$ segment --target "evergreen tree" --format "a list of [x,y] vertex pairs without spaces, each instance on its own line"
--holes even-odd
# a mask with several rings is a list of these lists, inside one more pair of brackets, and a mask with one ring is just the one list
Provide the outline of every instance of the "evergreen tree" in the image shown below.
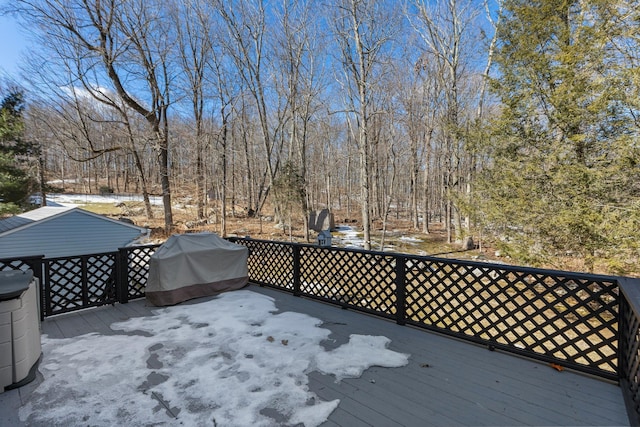
[[622,60],[615,47],[625,35],[621,28],[624,19],[619,8],[607,0],[507,0],[504,5],[504,15],[499,28],[499,48],[495,57],[499,75],[492,83],[493,92],[502,102],[501,114],[492,127],[492,137],[487,152],[491,160],[482,181],[486,225],[500,233],[510,252],[518,258],[535,264],[556,255],[574,254],[583,258],[591,269],[597,260],[607,260],[610,268],[625,270],[624,260],[632,262],[639,248],[637,233],[640,228],[640,176],[638,128],[633,119],[637,111],[628,95],[628,63]]
[[283,232],[288,226],[290,239],[292,239],[292,226],[293,217],[299,213],[306,214],[304,207],[305,194],[304,185],[304,180],[296,166],[290,161],[286,161],[279,172],[278,176],[274,179],[273,188],[274,201],[276,205],[276,211],[283,226]]
[[22,93],[18,91],[12,91],[4,97],[0,106],[0,215],[15,213],[28,203],[31,181],[26,171],[20,167],[22,160],[29,155],[29,147],[22,139],[24,125],[22,116],[24,108],[24,102]]

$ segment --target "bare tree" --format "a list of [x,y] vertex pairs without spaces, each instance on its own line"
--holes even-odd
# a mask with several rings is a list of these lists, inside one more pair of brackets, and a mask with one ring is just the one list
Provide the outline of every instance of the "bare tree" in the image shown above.
[[[348,218],[360,211],[366,248],[372,248],[371,227],[382,219],[384,229],[390,215],[407,216],[414,228],[429,232],[430,221],[444,221],[450,236],[471,226],[468,206],[477,167],[472,134],[484,119],[486,79],[494,43],[489,44],[487,71],[480,70],[486,58],[471,63],[468,40],[479,31],[474,19],[483,3],[470,0],[411,1],[401,17],[396,1],[332,0],[324,7],[317,0],[269,3],[264,0],[178,0],[160,5],[156,0],[19,0],[19,8],[49,32],[42,43],[51,59],[46,69],[61,68],[46,90],[60,101],[53,111],[70,125],[56,127],[56,140],[64,139],[70,155],[85,162],[75,165],[53,154],[56,174],[76,175],[86,180],[83,189],[94,190],[105,179],[109,186],[128,188],[131,176],[139,175],[134,184],[164,193],[165,227],[171,227],[171,191],[191,192],[195,202],[194,217],[207,217],[206,197],[211,189],[222,234],[226,234],[227,201],[234,215],[240,207],[257,216],[271,202],[278,220],[284,199],[274,194],[282,167],[302,178],[300,205],[286,210],[308,220],[308,210],[315,205],[345,209]],[[484,5],[497,16],[489,1],[499,5],[503,0],[484,0]],[[331,67],[334,73],[330,82],[323,69]],[[406,32],[407,18],[416,31]]]
[[302,196],[298,198],[302,215],[305,241],[309,241],[308,215],[309,211],[309,198],[307,192],[307,144],[309,136],[309,123],[312,116],[319,108],[318,98],[320,93],[321,71],[319,64],[322,52],[319,34],[313,22],[313,12],[317,5],[315,1],[295,3],[283,2],[280,10],[276,13],[277,21],[282,26],[282,32],[276,34],[275,47],[278,68],[282,77],[281,81],[276,81],[276,87],[279,87],[288,110],[287,114],[288,129],[284,130],[288,138],[287,159],[287,174],[298,173],[302,183],[296,183],[302,192]]
[[93,92],[96,99],[100,99],[106,86],[128,107],[146,120],[157,157],[163,198],[165,229],[170,230],[173,222],[169,170],[169,147],[167,111],[170,105],[171,66],[168,62],[173,36],[166,26],[161,3],[139,0],[124,2],[113,0],[102,1],[78,0],[24,0],[18,2],[21,12],[26,14],[41,28],[47,28],[42,42],[52,46],[59,52],[62,45],[73,47],[67,53],[75,54],[76,78],[88,91]]
[[[433,195],[439,192],[431,185],[434,181],[432,175],[435,171],[434,138],[438,124],[442,99],[442,88],[440,80],[434,77],[439,75],[438,64],[429,60],[419,52],[418,56],[408,54],[404,56],[409,62],[405,65],[410,71],[403,74],[400,101],[404,115],[402,121],[409,143],[409,163],[410,218],[414,229],[419,230],[428,235]],[[420,216],[422,220],[420,227]]]
[[394,26],[390,17],[391,5],[385,3],[366,0],[338,0],[335,9],[334,28],[336,40],[340,48],[340,57],[343,67],[343,81],[348,97],[348,121],[353,114],[357,126],[350,125],[356,135],[355,139],[358,147],[360,162],[360,197],[365,249],[371,249],[371,207],[370,203],[371,189],[370,164],[372,155],[371,120],[374,113],[372,106],[376,76],[382,61],[384,50],[392,40]]
[[199,0],[184,0],[176,3],[173,12],[178,44],[177,54],[182,70],[181,74],[185,81],[186,91],[192,107],[195,144],[195,174],[197,214],[198,220],[205,217],[204,209],[206,197],[204,159],[205,140],[204,121],[205,110],[206,76],[209,58],[214,55],[212,43],[211,24],[209,16],[211,11],[207,7],[206,2]]
[[256,203],[256,213],[260,212],[272,186],[279,160],[280,147],[277,146],[270,124],[269,103],[266,92],[267,68],[266,57],[269,47],[267,43],[267,17],[263,0],[235,0],[231,2],[215,0],[216,9],[225,24],[227,32],[224,38],[224,47],[234,62],[241,78],[253,101],[258,116],[265,159],[264,163],[266,183],[260,186]]
[[[233,82],[235,73],[230,68],[227,63],[223,49],[217,48],[209,59],[216,94],[219,122],[219,129],[216,140],[220,148],[220,157],[219,164],[221,171],[221,179],[219,183],[221,204],[221,226],[220,230],[222,235],[226,236],[227,205],[229,177],[228,165],[229,161],[229,153],[232,142],[232,115],[235,109],[235,102],[238,96],[236,86]],[[251,172],[248,167],[247,172],[248,178],[251,179]],[[235,212],[234,204],[235,196],[232,199],[232,210]]]
[[[104,175],[109,178],[114,161],[105,160],[106,157],[117,152],[123,152],[132,157],[135,172],[139,180],[147,217],[153,218],[145,169],[141,161],[140,142],[143,138],[135,125],[131,121],[131,112],[125,106],[117,104],[105,96],[99,103],[85,91],[80,92],[77,88],[71,87],[65,95],[56,98],[56,104],[42,100],[34,100],[29,107],[29,130],[33,139],[41,142],[42,146],[51,145],[59,147],[66,153],[66,157],[76,162],[90,163],[100,159],[105,170]],[[116,169],[116,182],[118,178],[118,170]],[[112,183],[108,180],[107,184],[110,188]]]
[[[462,161],[461,114],[460,91],[468,57],[464,56],[465,41],[469,34],[469,29],[478,13],[472,0],[439,0],[435,2],[428,2],[424,0],[416,0],[413,4],[417,11],[416,15],[408,14],[410,21],[424,43],[426,60],[438,63],[443,72],[439,77],[441,81],[441,87],[445,88],[444,109],[442,135],[445,149],[444,158],[445,163],[443,180],[445,197],[445,221],[448,243],[452,242],[453,225],[452,220],[457,211],[454,205],[455,193],[459,188],[461,179],[460,166]],[[456,232],[461,239],[461,227],[456,227]]]

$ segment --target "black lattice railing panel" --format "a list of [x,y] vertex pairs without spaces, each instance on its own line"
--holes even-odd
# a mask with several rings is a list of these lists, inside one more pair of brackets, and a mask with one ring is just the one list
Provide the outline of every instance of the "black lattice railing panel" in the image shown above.
[[115,302],[116,286],[116,253],[109,253],[76,257],[44,259],[45,273],[45,315],[51,315]]
[[[249,279],[255,283],[288,290],[328,301],[424,328],[434,330],[541,360],[557,363],[603,377],[624,382],[628,388],[625,392],[640,414],[640,293],[640,282],[627,284],[627,279],[424,257],[245,239],[229,239],[249,248]],[[42,279],[43,315],[47,316],[116,301],[116,292],[120,301],[143,296],[148,275],[150,258],[159,245],[122,248],[118,252],[51,259],[36,257],[0,260],[0,270],[32,268]],[[628,302],[622,294],[621,289],[633,296]]]
[[526,272],[491,266],[423,260],[415,262],[407,268],[406,313],[408,322],[448,331],[454,334],[472,337],[478,341],[496,344],[523,354],[529,353],[564,362],[568,366],[588,371],[600,371],[613,376],[617,368],[618,287],[614,282],[586,279],[577,276],[548,274],[539,272]]
[[[40,257],[35,258],[29,257],[30,258],[10,259],[0,259],[0,271],[13,270],[19,270],[23,271],[30,270],[34,270],[34,263],[40,263],[42,258]],[[34,271],[34,273],[34,274],[39,273]]]
[[116,302],[116,253],[111,254],[91,255],[84,258],[87,271],[87,279],[86,284],[88,301],[90,305],[98,305]]
[[15,259],[0,259],[0,271],[13,270],[17,270],[24,271],[31,270],[36,278],[39,280],[39,287],[40,301],[38,302],[40,307],[40,317],[43,321],[46,311],[44,305],[44,298],[45,292],[44,292],[43,269],[42,271],[43,263],[43,256],[34,256],[30,257],[27,257]]
[[257,284],[293,290],[294,276],[293,248],[290,244],[277,242],[261,241],[255,241],[243,239],[234,239],[234,243],[247,246],[249,250],[248,263],[249,278],[252,282]]
[[[637,312],[632,309],[630,302],[623,298],[621,301],[621,341],[620,345],[621,349],[621,359],[620,363],[621,367],[621,385],[626,396],[632,407],[631,409],[635,416],[635,421],[631,425],[638,425],[640,421],[640,318]],[[640,301],[636,301],[636,306]],[[636,286],[640,284],[635,283]]]
[[149,269],[149,262],[151,257],[160,245],[155,245],[153,246],[143,246],[126,248],[127,272],[128,285],[127,287],[128,299],[131,299],[144,297],[146,284],[148,279]]
[[395,261],[393,257],[375,253],[367,253],[358,251],[338,250],[324,248],[304,247],[301,251],[301,291],[307,294],[385,315],[394,315],[396,311],[395,278]]
[[81,258],[45,260],[45,287],[47,295],[46,306],[46,314],[50,315],[83,307],[82,270],[82,262]]

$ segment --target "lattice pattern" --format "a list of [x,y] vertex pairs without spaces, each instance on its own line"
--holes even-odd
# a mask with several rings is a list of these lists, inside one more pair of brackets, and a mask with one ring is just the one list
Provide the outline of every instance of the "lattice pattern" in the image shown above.
[[155,246],[133,247],[127,249],[128,267],[127,271],[128,277],[128,298],[131,299],[144,297],[146,284],[148,279],[149,267],[149,262],[150,258],[155,252],[160,245]]
[[621,304],[621,327],[623,330],[622,336],[626,339],[620,343],[622,360],[621,361],[623,377],[622,378],[626,390],[624,390],[631,401],[636,411],[636,416],[640,419],[640,319],[631,308],[628,302],[623,299],[623,304]]
[[17,259],[0,259],[0,271],[13,270],[17,270],[24,271],[31,270],[35,277],[39,278],[39,293],[41,297],[39,303],[41,320],[44,320],[45,311],[44,300],[44,293],[43,289],[44,284],[42,278],[42,271],[43,263],[42,265],[43,256],[38,256],[34,257],[28,257]]
[[45,260],[45,289],[47,294],[45,298],[45,310],[47,315],[51,315],[88,307],[111,303],[115,302],[116,270],[116,253],[91,255],[76,257],[49,259]]
[[[437,330],[463,338],[497,346],[504,349],[614,379],[620,371],[626,375],[635,402],[640,404],[640,321],[621,296],[617,283],[592,276],[434,258],[391,254],[244,239],[233,239],[249,248],[249,278],[254,283],[296,291],[318,298],[386,317],[392,317],[420,327]],[[123,249],[119,252],[45,260],[38,258],[19,260],[0,260],[0,269],[26,269],[43,261],[45,314],[50,315],[115,301],[116,280],[121,278],[130,298],[143,296],[148,274],[149,259],[159,245]],[[625,364],[619,372],[618,363]]]
[[496,268],[491,266],[458,264],[442,261],[419,261],[407,269],[406,315],[410,322],[473,337],[489,342],[515,348],[519,351],[542,355],[565,361],[571,365],[586,366],[612,373],[616,372],[617,341],[618,291],[616,283],[573,278],[540,273],[528,273]]
[[29,269],[29,265],[25,262],[19,259],[14,259],[10,260],[0,260],[0,271],[4,271],[19,270],[25,271]]
[[115,254],[104,254],[99,255],[84,257],[86,261],[87,275],[87,295],[89,303],[95,302],[99,304],[111,303],[115,302],[116,294],[115,290],[116,282],[116,258]]
[[[41,257],[36,258],[30,257],[31,258],[9,259],[0,259],[0,271],[13,270],[19,270],[23,271],[30,270],[34,270],[34,263],[41,263]],[[35,275],[39,272],[34,271]]]
[[235,243],[247,246],[249,250],[248,263],[249,276],[251,281],[258,284],[293,290],[293,250],[292,246],[285,243],[273,242],[255,241],[242,239],[232,240]]
[[365,253],[357,251],[336,250],[324,248],[304,247],[301,251],[301,291],[307,294],[337,302],[377,312],[381,314],[394,314],[396,301],[395,288],[395,263],[393,257],[372,253]]
[[[250,246],[250,280],[255,283],[292,289],[292,283],[299,283],[301,293],[388,317],[396,315],[397,319],[417,326],[440,331],[477,342],[481,342],[542,360],[551,361],[608,378],[615,379],[618,367],[618,317],[620,296],[618,285],[601,277],[442,259],[270,242],[238,239],[237,243]],[[401,295],[405,302],[398,313],[398,299]]]

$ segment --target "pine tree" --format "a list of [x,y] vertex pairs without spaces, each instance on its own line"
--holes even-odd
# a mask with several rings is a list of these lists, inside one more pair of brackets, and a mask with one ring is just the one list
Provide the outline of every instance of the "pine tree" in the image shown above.
[[306,215],[304,208],[305,192],[304,187],[304,180],[297,167],[290,161],[286,161],[279,172],[278,176],[274,179],[273,188],[274,201],[276,206],[276,211],[283,226],[283,231],[288,227],[290,240],[292,240],[293,218],[299,214]]
[[12,91],[4,97],[0,106],[0,215],[17,212],[28,203],[28,199],[31,187],[31,181],[26,171],[21,167],[21,160],[29,154],[29,145],[22,140],[24,125],[22,116],[24,108],[23,94],[19,91]]
[[500,233],[512,254],[534,264],[558,255],[574,254],[585,260],[590,269],[598,259],[609,261],[609,267],[626,270],[621,260],[632,261],[638,250],[637,230],[640,223],[640,172],[637,125],[633,121],[635,111],[626,91],[629,64],[621,60],[614,47],[624,36],[620,26],[624,19],[619,9],[606,0],[507,0],[504,6],[504,16],[498,29],[500,42],[496,57],[498,76],[492,83],[494,93],[502,102],[502,112],[492,127],[492,137],[486,151],[491,159],[482,181],[486,225]]

